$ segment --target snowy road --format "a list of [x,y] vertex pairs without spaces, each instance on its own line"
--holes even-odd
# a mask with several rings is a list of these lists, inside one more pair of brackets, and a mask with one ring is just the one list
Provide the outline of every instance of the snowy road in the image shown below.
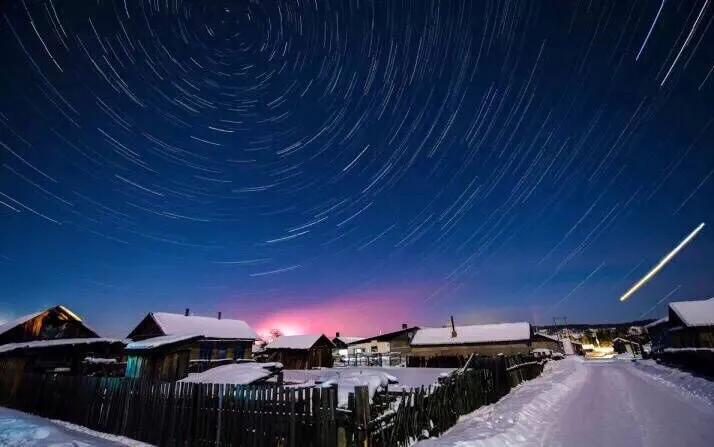
[[525,384],[497,403],[463,417],[459,423],[440,438],[419,442],[418,447],[532,446],[553,447],[608,447],[623,446],[640,447],[710,446],[714,437],[714,383],[647,362],[612,361],[608,362],[584,362],[573,358],[549,364],[543,376]]
[[6,408],[0,406],[0,446],[5,447],[117,447],[121,446],[142,447],[150,447],[149,445],[126,438],[95,432],[79,426],[54,421]]

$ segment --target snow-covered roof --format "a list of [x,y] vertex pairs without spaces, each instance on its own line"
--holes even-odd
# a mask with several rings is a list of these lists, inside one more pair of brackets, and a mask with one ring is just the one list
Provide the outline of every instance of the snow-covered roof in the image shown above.
[[338,336],[340,337],[335,337],[335,339],[339,340],[346,344],[348,344],[357,341],[362,340],[366,337],[352,336]]
[[257,334],[245,321],[232,319],[220,319],[211,317],[199,316],[185,316],[181,314],[159,312],[155,312],[150,314],[166,335],[194,335],[199,334],[209,338],[224,338],[254,340],[258,338]]
[[702,326],[710,326],[714,325],[714,298],[710,298],[705,300],[673,302],[669,304],[670,309],[680,318],[685,325],[689,327]]
[[250,384],[270,376],[276,371],[282,369],[283,365],[279,363],[264,363],[247,362],[243,363],[235,363],[216,367],[209,369],[204,372],[190,375],[179,382],[198,383],[223,384]]
[[292,336],[284,335],[279,337],[275,340],[265,346],[265,349],[300,349],[302,350],[309,349],[324,335],[320,334],[306,334],[304,335],[290,335]]
[[121,343],[125,345],[126,341],[121,339],[107,338],[68,338],[66,339],[58,339],[11,343],[0,345],[0,353],[4,353],[19,349],[35,349],[59,346],[100,343]]
[[461,326],[455,326],[456,337],[452,337],[452,327],[436,328],[423,328],[419,329],[411,342],[412,345],[443,345],[500,342],[530,340],[530,324],[526,322],[520,322],[518,323],[508,323]]
[[669,319],[668,320],[668,316],[666,316],[664,317],[654,321],[653,322],[646,325],[645,328],[648,329],[657,326],[661,325],[659,324],[667,323]]
[[542,337],[558,342],[562,341],[555,336],[550,335],[546,333],[541,332],[537,332],[533,335],[543,336]]
[[1,335],[30,320],[50,310],[55,309],[59,309],[71,317],[80,322],[82,321],[80,317],[66,307],[62,305],[57,306],[53,307],[18,317],[10,321],[0,324],[0,335]]
[[188,342],[197,339],[204,338],[199,334],[189,334],[185,335],[169,335],[150,338],[138,341],[131,342],[127,345],[126,350],[148,350],[157,348],[177,343]]

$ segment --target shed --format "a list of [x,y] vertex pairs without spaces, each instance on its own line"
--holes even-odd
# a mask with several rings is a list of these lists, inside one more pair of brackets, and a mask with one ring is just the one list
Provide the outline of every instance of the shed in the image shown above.
[[129,343],[126,347],[127,358],[126,377],[139,378],[162,381],[175,381],[188,376],[190,358],[192,346],[203,339],[203,335],[190,334],[188,335],[170,335],[154,337]]
[[323,334],[308,334],[304,335],[281,336],[265,346],[265,353],[269,361],[282,363],[286,369],[306,369],[316,367],[333,367],[333,362],[332,351],[335,346],[330,339]]

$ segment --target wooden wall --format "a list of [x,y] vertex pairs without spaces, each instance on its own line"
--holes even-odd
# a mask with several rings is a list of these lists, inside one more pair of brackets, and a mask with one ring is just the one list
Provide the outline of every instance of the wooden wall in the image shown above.
[[489,344],[459,345],[420,346],[412,346],[410,355],[422,357],[445,356],[467,356],[473,353],[484,356],[495,356],[499,354],[509,355],[524,354],[530,353],[531,347],[528,341],[513,343]]

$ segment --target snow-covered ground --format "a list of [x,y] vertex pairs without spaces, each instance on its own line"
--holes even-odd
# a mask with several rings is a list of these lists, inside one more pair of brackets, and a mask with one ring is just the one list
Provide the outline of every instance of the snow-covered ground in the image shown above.
[[0,406],[0,446],[7,447],[115,447],[119,446],[150,447],[150,445],[127,438],[101,433],[79,426],[60,421],[54,421],[6,408]]
[[578,447],[615,446],[667,447],[680,446],[699,447],[710,446],[714,435],[714,383],[649,362],[633,362],[628,360],[588,361],[572,357],[565,360],[548,363],[542,376],[519,386],[500,401],[462,417],[458,424],[439,438],[430,439],[417,443],[417,447],[481,447],[504,446]]
[[317,381],[328,385],[335,382],[338,386],[338,402],[340,406],[346,406],[349,393],[354,391],[354,386],[365,385],[370,388],[370,396],[373,396],[376,390],[387,386],[391,390],[424,386],[428,386],[436,383],[441,375],[451,373],[454,369],[440,368],[403,368],[397,367],[393,368],[379,367],[347,367],[343,368],[326,368],[311,370],[283,370],[285,384],[314,385]]

